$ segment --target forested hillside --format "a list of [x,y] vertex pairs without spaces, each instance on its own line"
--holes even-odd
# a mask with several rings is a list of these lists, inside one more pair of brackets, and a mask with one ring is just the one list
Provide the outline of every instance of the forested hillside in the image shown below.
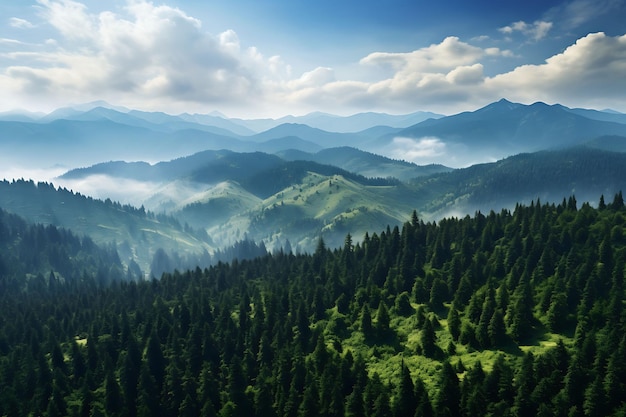
[[128,268],[123,267],[116,249],[113,245],[103,248],[99,247],[88,237],[79,237],[67,230],[50,225],[30,225],[23,218],[0,209],[0,289],[22,289],[26,290],[53,285],[58,282],[75,284],[79,282],[103,285],[121,278],[132,280],[144,278],[136,263],[130,263]]
[[138,282],[121,280],[106,286],[52,281],[32,292],[20,281],[3,282],[0,303],[0,415],[91,416],[497,416],[617,416],[626,414],[626,314],[623,307],[626,252],[626,209],[620,193],[611,200],[578,207],[574,196],[557,205],[536,203],[506,211],[424,223],[416,214],[403,226],[372,233],[355,245],[348,234],[342,249],[330,250],[321,239],[315,253],[295,255],[285,251],[247,261],[221,263],[210,268],[164,274],[160,280]]

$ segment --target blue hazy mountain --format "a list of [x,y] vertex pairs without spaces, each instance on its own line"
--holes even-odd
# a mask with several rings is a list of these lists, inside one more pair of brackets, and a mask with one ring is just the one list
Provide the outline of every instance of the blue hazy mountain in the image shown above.
[[395,160],[382,156],[350,147],[327,148],[315,153],[309,153],[293,149],[276,153],[286,160],[305,160],[342,167],[343,169],[368,177],[375,177],[386,178],[391,177],[396,178],[402,181],[443,172],[448,172],[452,169],[439,164],[421,165],[404,161]]
[[287,116],[276,119],[261,119],[253,120],[233,119],[231,120],[258,132],[265,131],[273,128],[282,124],[304,124],[314,128],[333,132],[344,133],[353,133],[362,131],[375,126],[383,126],[395,128],[405,128],[431,118],[440,118],[444,115],[430,112],[418,112],[402,115],[393,115],[372,112],[360,113],[348,116],[341,116],[320,112],[313,112],[302,116]]
[[412,139],[418,141],[425,138],[438,141],[448,154],[464,155],[468,159],[478,159],[487,155],[494,159],[499,159],[518,153],[560,148],[577,145],[602,136],[613,135],[626,136],[626,124],[615,122],[622,119],[620,115],[604,112],[573,110],[560,105],[549,105],[539,102],[529,105],[513,103],[503,99],[475,111],[462,113],[437,119],[431,119],[394,133],[385,135],[369,145],[367,149],[377,152],[394,143],[394,139],[399,137]]
[[[512,103],[504,99],[477,110],[439,118],[430,118],[405,128],[378,125],[390,120],[387,114],[369,113],[343,117],[319,113],[273,120],[274,124],[284,120],[308,120],[312,125],[297,123],[281,123],[259,133],[251,133],[254,129],[242,125],[241,119],[228,119],[219,114],[199,115],[171,115],[159,112],[146,112],[116,107],[100,102],[60,109],[45,116],[15,113],[0,119],[0,163],[32,167],[46,167],[58,164],[70,167],[86,166],[110,160],[140,160],[155,163],[207,150],[227,149],[238,152],[260,152],[273,153],[292,149],[314,154],[327,148],[348,147],[407,161],[420,161],[419,166],[434,163],[459,167],[472,163],[494,161],[514,154],[591,143],[602,149],[616,149],[610,138],[626,136],[625,115],[614,112],[569,108],[559,105]],[[334,121],[336,130],[346,129],[348,125],[368,128],[357,132],[335,132],[312,127],[321,120]],[[426,115],[413,113],[405,116],[393,116],[396,122],[407,122]],[[420,141],[437,146],[436,158],[430,158],[428,149],[424,150]]]

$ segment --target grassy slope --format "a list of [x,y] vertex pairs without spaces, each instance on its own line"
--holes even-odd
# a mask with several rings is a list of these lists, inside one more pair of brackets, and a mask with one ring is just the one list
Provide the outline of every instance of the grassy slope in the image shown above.
[[248,235],[254,239],[265,239],[267,245],[271,247],[274,242],[283,243],[287,239],[305,249],[314,248],[321,228],[323,239],[331,246],[341,245],[348,232],[358,240],[362,238],[366,231],[381,230],[390,224],[400,224],[408,220],[413,209],[420,199],[403,186],[365,186],[339,175],[325,176],[315,173],[309,173],[300,184],[288,187],[264,200],[252,210],[234,216],[225,224],[209,229],[209,234],[217,241],[226,241],[233,238],[236,231],[248,230]]

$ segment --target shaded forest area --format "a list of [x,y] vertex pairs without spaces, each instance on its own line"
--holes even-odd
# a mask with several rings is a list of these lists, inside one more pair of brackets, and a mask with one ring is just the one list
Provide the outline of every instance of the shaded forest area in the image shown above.
[[[404,226],[368,235],[356,245],[348,234],[343,248],[331,250],[321,241],[313,254],[280,253],[193,270],[163,274],[160,280],[140,281],[130,278],[112,252],[56,228],[28,225],[15,216],[0,212],[0,415],[91,416],[487,416],[626,416],[626,332],[624,306],[624,269],[626,261],[626,211],[621,193],[612,202],[578,206],[573,196],[557,205],[536,203],[498,212],[425,223],[415,214]],[[432,373],[421,372],[424,363],[431,365]]]

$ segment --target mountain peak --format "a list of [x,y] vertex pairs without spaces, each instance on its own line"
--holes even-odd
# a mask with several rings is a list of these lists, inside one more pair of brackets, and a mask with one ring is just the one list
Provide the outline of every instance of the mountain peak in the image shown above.
[[504,98],[503,98],[498,101],[487,105],[475,111],[474,113],[499,112],[506,112],[517,109],[522,106],[522,104],[516,103],[511,102]]

